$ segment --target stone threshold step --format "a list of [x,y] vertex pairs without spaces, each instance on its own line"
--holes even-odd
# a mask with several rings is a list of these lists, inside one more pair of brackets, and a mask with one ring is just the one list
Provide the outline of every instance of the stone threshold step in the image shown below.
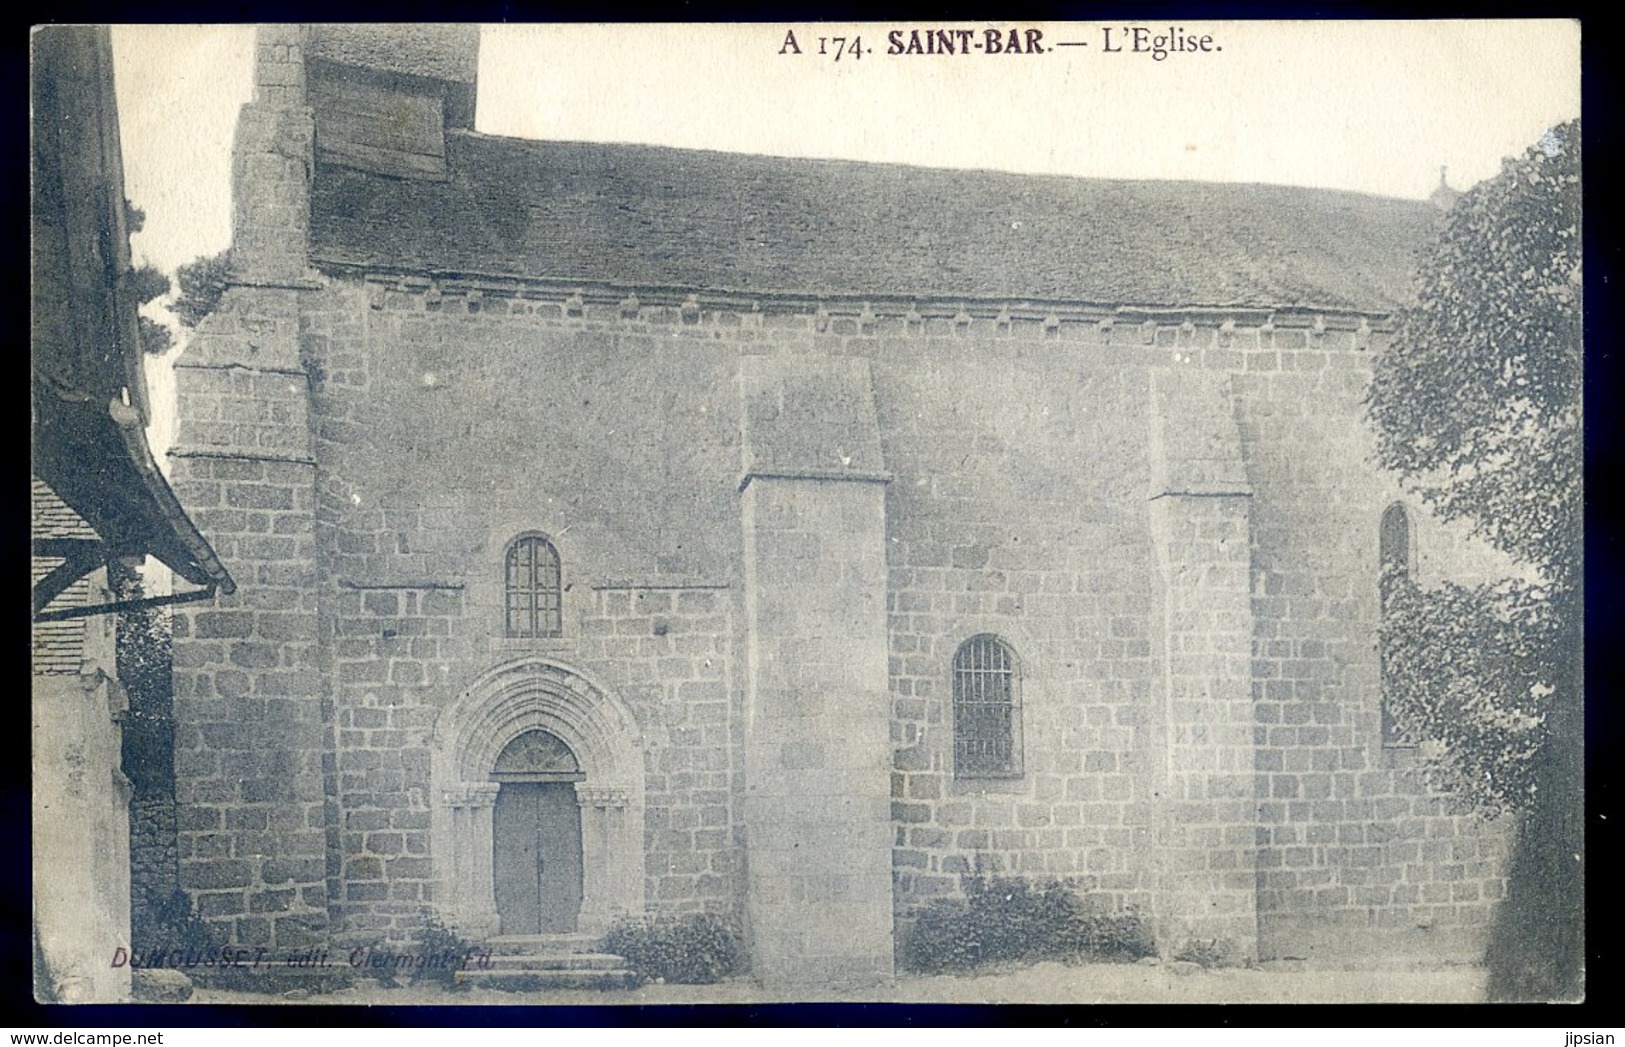
[[625,959],[617,955],[605,953],[534,953],[492,954],[489,961],[490,967],[477,967],[472,970],[505,970],[516,969],[539,970],[617,970],[625,968]]
[[602,990],[616,990],[636,988],[641,980],[630,970],[473,970],[456,971],[454,979],[458,986],[516,991],[539,991],[569,989]]
[[600,951],[601,937],[592,935],[576,933],[569,934],[513,935],[498,936],[486,940],[483,945],[494,955],[571,953],[591,953]]

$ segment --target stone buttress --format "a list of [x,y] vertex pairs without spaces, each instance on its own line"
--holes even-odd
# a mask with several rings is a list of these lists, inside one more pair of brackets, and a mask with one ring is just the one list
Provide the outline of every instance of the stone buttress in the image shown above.
[[317,631],[317,588],[308,384],[299,353],[299,294],[315,284],[305,264],[313,122],[305,97],[304,29],[289,26],[258,31],[255,97],[241,112],[234,152],[234,235],[228,289],[175,365],[179,425],[173,457],[173,487],[186,509],[241,583],[237,593],[176,611],[174,645],[179,879],[202,915],[233,943],[287,950],[315,943],[327,933],[327,801],[323,783],[332,745]]
[[1153,368],[1150,377],[1151,492],[1148,516],[1159,576],[1160,630],[1161,693],[1153,703],[1153,726],[1163,737],[1152,768],[1156,914],[1159,946],[1174,953],[1204,944],[1229,963],[1253,959],[1257,949],[1254,742],[1251,676],[1250,532],[1251,498],[1225,374]]
[[744,441],[741,504],[744,535],[747,635],[746,815],[750,937],[754,972],[768,988],[870,984],[891,977],[893,960],[887,672],[885,482],[867,364],[861,359],[747,356],[741,359]]

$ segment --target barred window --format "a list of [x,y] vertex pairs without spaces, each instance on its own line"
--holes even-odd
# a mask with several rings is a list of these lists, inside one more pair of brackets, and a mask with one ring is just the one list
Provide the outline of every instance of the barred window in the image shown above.
[[1021,774],[1019,704],[1019,683],[1016,659],[1008,646],[994,635],[982,634],[967,639],[957,650],[952,663],[955,777],[1016,777]]
[[562,634],[562,594],[560,560],[553,544],[541,535],[525,535],[515,540],[508,549],[505,568],[506,620],[506,636],[522,638],[556,637]]
[[[1395,502],[1383,513],[1379,527],[1379,601],[1381,614],[1386,618],[1393,589],[1398,582],[1409,578],[1412,567],[1411,527],[1408,512],[1402,504]],[[1410,745],[1393,714],[1385,664],[1382,675],[1381,714],[1381,739],[1384,746],[1399,747]]]

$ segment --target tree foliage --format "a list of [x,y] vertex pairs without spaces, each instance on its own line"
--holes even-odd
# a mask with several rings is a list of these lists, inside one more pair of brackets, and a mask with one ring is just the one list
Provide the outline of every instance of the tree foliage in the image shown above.
[[[170,279],[154,266],[148,264],[131,271],[129,278],[129,287],[139,306],[143,305],[168,293],[171,288]],[[172,341],[169,328],[147,317],[141,315],[138,319],[139,337],[143,352],[159,356],[170,348]]]
[[[155,267],[148,264],[133,270],[129,277],[129,286],[139,306],[167,294],[172,289],[168,277]],[[165,326],[142,315],[138,320],[138,334],[142,350],[147,354],[160,355],[168,350],[172,344],[170,332]],[[133,235],[142,231],[146,218],[145,212],[126,198],[125,203],[126,226],[128,234]]]
[[138,304],[144,304],[168,293],[171,286],[168,277],[154,266],[146,264],[131,271],[129,282],[129,286]]
[[1556,129],[1454,204],[1434,248],[1420,263],[1418,301],[1399,318],[1392,346],[1377,358],[1367,401],[1382,465],[1395,470],[1444,519],[1465,521],[1480,536],[1531,570],[1533,579],[1421,590],[1406,577],[1387,580],[1382,634],[1385,683],[1397,721],[1412,735],[1439,743],[1436,753],[1464,795],[1485,810],[1528,810],[1537,789],[1533,764],[1548,735],[1545,717],[1562,690],[1572,687],[1581,557],[1581,346],[1580,129],[1577,120]]
[[1418,303],[1401,316],[1391,348],[1376,359],[1367,402],[1382,464],[1398,471],[1439,517],[1460,521],[1525,567],[1527,576],[1471,588],[1450,584],[1424,590],[1407,577],[1386,577],[1381,638],[1387,696],[1402,730],[1433,747],[1436,763],[1461,795],[1485,811],[1512,810],[1520,815],[1504,903],[1498,908],[1488,953],[1490,998],[1498,1000],[1576,1000],[1584,991],[1582,564],[1582,380],[1581,133],[1577,120],[1559,127],[1455,204],[1434,249],[1420,264]]
[[[139,793],[173,792],[172,655],[172,619],[167,607],[149,606],[125,611],[118,616],[115,645],[117,675],[128,696],[129,706],[122,733],[122,768]],[[141,579],[127,568],[118,567],[111,572],[120,600],[139,600],[147,594]]]
[[177,273],[179,292],[171,310],[185,327],[194,328],[216,308],[228,285],[230,258],[229,249],[212,256],[202,257],[180,267]]
[[157,356],[167,352],[173,344],[171,332],[167,327],[142,315],[138,320],[139,337],[142,350],[148,354]]
[[1455,203],[1436,246],[1420,266],[1418,303],[1401,315],[1391,349],[1377,358],[1369,399],[1381,463],[1412,480],[1418,492],[1443,518],[1469,520],[1476,532],[1521,562],[1534,566],[1557,588],[1573,588],[1579,567],[1582,440],[1580,411],[1582,282],[1580,219],[1580,125],[1577,120],[1549,131],[1541,142]]
[[1531,808],[1539,790],[1536,758],[1548,736],[1546,717],[1563,667],[1553,662],[1561,647],[1552,603],[1540,589],[1513,580],[1472,588],[1449,583],[1427,591],[1404,578],[1391,579],[1382,628],[1384,687],[1391,713],[1410,736],[1427,740],[1437,760],[1431,767],[1436,782],[1485,815]]

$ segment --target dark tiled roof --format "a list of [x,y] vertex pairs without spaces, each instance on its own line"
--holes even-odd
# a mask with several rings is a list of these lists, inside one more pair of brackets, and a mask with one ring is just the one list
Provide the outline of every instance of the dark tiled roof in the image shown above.
[[[69,619],[33,624],[31,646],[33,673],[37,675],[73,674],[78,672],[84,655],[85,619]],[[33,538],[67,537],[95,539],[97,534],[40,479],[31,477],[31,513]],[[82,606],[89,602],[90,584],[88,577],[78,580],[58,598],[56,606]],[[32,582],[36,583],[60,563],[60,559],[34,556],[31,561]]]
[[433,79],[456,84],[475,84],[478,70],[479,27],[473,25],[392,23],[386,24],[318,24],[309,27],[306,48],[309,57],[353,67]]
[[313,251],[318,260],[434,272],[460,272],[725,291],[1045,300],[1134,305],[1315,306],[1385,312],[1409,299],[1413,255],[1429,236],[1437,212],[1427,204],[1345,192],[1261,185],[1083,179],[708,152],[634,145],[539,142],[456,132],[448,134],[449,181],[413,181],[330,165],[320,167],[312,198]]
[[32,529],[36,537],[68,537],[94,539],[98,537],[95,531],[47,485],[37,477],[31,477],[31,507]]

